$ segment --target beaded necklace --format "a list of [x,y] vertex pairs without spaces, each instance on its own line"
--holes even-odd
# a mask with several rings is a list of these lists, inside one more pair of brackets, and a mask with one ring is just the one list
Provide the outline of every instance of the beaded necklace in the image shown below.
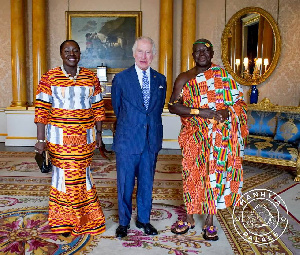
[[80,69],[81,68],[77,66],[77,68],[76,75],[72,77],[71,75],[66,72],[66,70],[65,70],[63,65],[61,65],[61,69],[65,76],[71,80],[73,80],[75,82],[79,73]]

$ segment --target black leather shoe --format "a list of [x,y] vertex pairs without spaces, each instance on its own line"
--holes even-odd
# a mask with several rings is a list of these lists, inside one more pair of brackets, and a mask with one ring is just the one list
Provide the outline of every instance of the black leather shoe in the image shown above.
[[136,227],[141,228],[143,228],[145,234],[150,235],[157,235],[158,233],[156,229],[149,223],[142,223],[137,220],[136,223]]
[[117,229],[116,230],[116,237],[118,238],[122,238],[127,236],[127,229],[129,229],[129,225],[125,226],[119,225]]

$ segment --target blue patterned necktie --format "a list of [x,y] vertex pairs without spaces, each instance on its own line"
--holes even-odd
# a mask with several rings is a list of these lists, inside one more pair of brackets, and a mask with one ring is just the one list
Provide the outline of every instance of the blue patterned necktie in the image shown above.
[[147,111],[149,105],[150,97],[150,90],[149,81],[145,70],[143,70],[142,85],[142,93],[143,95],[144,105]]

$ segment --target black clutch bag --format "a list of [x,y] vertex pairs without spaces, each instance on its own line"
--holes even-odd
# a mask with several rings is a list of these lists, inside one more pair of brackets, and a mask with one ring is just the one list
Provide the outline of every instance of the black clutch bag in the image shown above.
[[42,173],[47,173],[51,171],[52,165],[49,156],[48,151],[41,153],[43,154],[36,153],[35,159]]

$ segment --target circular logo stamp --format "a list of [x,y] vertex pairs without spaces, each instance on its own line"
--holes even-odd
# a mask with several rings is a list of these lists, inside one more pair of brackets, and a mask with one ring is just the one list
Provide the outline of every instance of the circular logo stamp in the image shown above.
[[265,189],[253,189],[243,194],[238,201],[239,206],[234,206],[232,217],[235,229],[238,233],[245,241],[258,245],[270,244],[279,238],[284,232],[288,224],[288,210],[285,203],[281,197],[272,191]]

